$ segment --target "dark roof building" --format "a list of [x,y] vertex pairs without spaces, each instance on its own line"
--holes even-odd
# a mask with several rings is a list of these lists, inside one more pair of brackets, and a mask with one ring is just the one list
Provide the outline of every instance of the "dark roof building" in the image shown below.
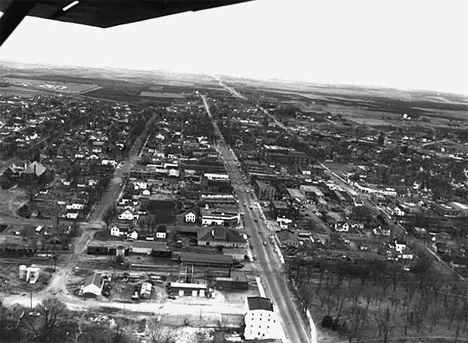
[[213,227],[208,227],[201,230],[197,231],[197,235],[198,245],[220,246],[229,247],[236,247],[240,248],[247,247],[247,240],[240,232],[235,229],[231,229],[227,227],[221,226],[215,226]]
[[274,312],[273,311],[273,305],[270,299],[269,298],[259,297],[248,297],[247,299],[248,309],[251,310],[265,310]]

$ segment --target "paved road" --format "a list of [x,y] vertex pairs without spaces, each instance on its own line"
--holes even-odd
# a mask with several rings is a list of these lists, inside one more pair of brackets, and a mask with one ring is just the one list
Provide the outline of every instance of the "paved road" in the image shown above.
[[222,82],[221,78],[215,75],[210,75],[214,78],[219,82],[220,86],[221,86],[224,88],[229,92],[236,97],[237,97],[244,100],[248,100],[247,98],[239,93],[233,88],[228,86]]
[[[268,231],[268,227],[262,219],[262,213],[258,205],[258,202],[254,195],[252,188],[246,184],[242,177],[242,173],[238,165],[238,161],[231,148],[227,146],[223,139],[219,139],[217,147],[223,158],[239,203],[244,213],[244,225],[249,236],[250,243],[253,247],[253,254],[257,256],[258,267],[267,297],[271,298],[279,315],[286,338],[287,342],[296,343],[317,342],[317,338],[310,335],[310,331],[305,324],[303,315],[293,300],[293,296],[285,277],[282,264],[277,253],[274,252],[275,247],[269,243],[269,237],[272,232]],[[211,118],[211,113],[205,96],[201,96],[207,112]],[[214,120],[213,122],[215,133],[222,137],[221,133]],[[266,246],[262,243],[267,242]]]

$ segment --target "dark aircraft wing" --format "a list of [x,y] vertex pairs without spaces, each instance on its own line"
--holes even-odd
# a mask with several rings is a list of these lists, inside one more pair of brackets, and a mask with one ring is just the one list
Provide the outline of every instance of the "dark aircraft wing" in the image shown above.
[[169,15],[189,11],[195,11],[250,1],[253,0],[124,0],[85,0],[81,1],[65,0],[0,0],[0,10],[4,13],[0,21],[0,46],[26,15],[55,20],[105,28]]

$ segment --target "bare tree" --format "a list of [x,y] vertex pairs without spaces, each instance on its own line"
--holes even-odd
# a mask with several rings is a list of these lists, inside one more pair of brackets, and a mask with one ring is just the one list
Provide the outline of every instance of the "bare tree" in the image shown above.
[[109,227],[109,226],[113,219],[116,214],[117,210],[115,206],[111,205],[113,206],[109,206],[105,211],[103,215],[103,220],[106,225],[106,228],[108,231]]
[[170,328],[162,326],[157,320],[153,319],[148,322],[147,327],[147,332],[151,343],[172,343],[176,342],[174,337],[173,332]]
[[387,343],[390,333],[392,332],[396,325],[395,320],[391,317],[390,313],[390,309],[387,307],[386,309],[376,314],[375,318],[379,332],[379,337],[383,337],[383,343]]
[[38,306],[37,310],[41,315],[38,320],[32,321],[26,314],[21,318],[22,328],[25,335],[27,337],[34,340],[45,341],[52,341],[57,340],[62,333],[60,329],[61,325],[65,324],[66,320],[65,315],[66,306],[61,302],[54,298],[47,298]]
[[362,307],[357,307],[352,309],[348,316],[347,326],[346,331],[346,335],[350,343],[351,343],[355,340],[358,343],[365,337],[369,338],[368,337],[368,333],[365,329],[366,324],[367,320],[367,310]]

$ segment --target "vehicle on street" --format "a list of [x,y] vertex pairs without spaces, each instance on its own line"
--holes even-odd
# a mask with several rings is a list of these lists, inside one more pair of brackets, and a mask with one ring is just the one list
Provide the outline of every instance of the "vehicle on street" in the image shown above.
[[263,245],[266,246],[267,246],[267,242],[265,241],[263,241]]

